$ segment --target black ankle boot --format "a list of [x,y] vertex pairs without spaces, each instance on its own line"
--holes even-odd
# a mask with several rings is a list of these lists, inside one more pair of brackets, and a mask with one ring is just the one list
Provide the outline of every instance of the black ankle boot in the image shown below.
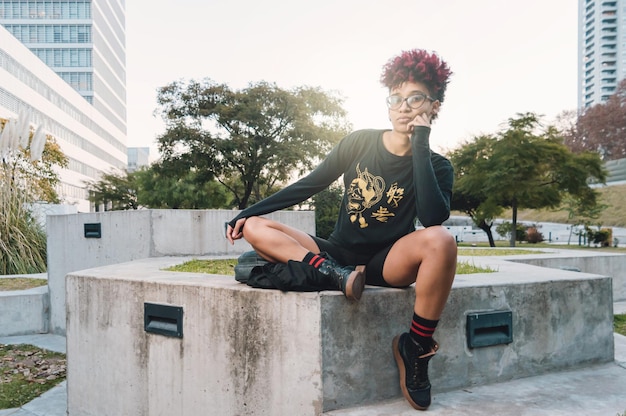
[[343,292],[346,297],[351,300],[359,300],[362,294],[364,288],[365,282],[364,266],[352,267],[354,266],[347,266],[343,267],[338,264],[335,260],[328,256],[324,255],[325,260],[317,270],[320,273],[330,278],[332,285]]
[[405,398],[414,409],[421,410],[426,410],[431,403],[431,386],[428,375],[428,364],[430,360],[436,353],[439,348],[438,344],[434,341],[428,350],[424,349],[421,345],[412,340],[409,333],[404,333],[395,337],[392,344],[393,353],[399,370],[400,382],[400,387]]

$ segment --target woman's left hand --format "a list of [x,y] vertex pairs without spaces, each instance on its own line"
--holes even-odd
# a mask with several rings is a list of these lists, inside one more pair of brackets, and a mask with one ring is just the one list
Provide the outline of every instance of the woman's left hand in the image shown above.
[[431,125],[431,118],[432,118],[431,114],[425,112],[420,114],[419,114],[410,122],[406,125],[409,126],[413,131],[413,127],[418,126],[430,127]]

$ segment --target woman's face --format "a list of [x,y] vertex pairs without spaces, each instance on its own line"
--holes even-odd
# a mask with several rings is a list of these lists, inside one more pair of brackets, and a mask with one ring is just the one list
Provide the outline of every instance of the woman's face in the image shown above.
[[417,82],[406,82],[397,87],[392,89],[387,101],[389,114],[389,118],[393,126],[393,130],[401,133],[410,134],[413,129],[406,125],[413,120],[417,116],[424,113],[429,114],[431,118],[438,111],[440,102],[432,98],[428,89],[423,83]]

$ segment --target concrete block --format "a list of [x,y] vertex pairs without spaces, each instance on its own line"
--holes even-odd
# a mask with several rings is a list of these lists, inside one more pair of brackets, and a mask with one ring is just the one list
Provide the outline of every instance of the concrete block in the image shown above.
[[[240,239],[232,246],[224,237],[224,223],[235,217],[240,212],[233,210],[134,210],[66,215],[51,215],[47,217],[48,276],[49,280],[51,309],[50,316],[50,332],[64,335],[66,326],[65,305],[65,276],[70,272],[151,257],[179,256],[228,255],[236,256],[251,249],[248,243]],[[279,211],[266,216],[315,235],[315,220],[313,211]],[[101,228],[101,238],[85,238],[84,226],[89,223],[99,223]]]
[[530,256],[507,256],[505,259],[516,262],[557,269],[576,269],[582,272],[602,275],[612,277],[613,281],[613,297],[614,301],[626,301],[626,254],[596,251],[570,250],[560,250],[546,250],[545,254],[534,255]]
[[[68,272],[149,257],[150,251],[151,212],[147,209],[137,211],[115,211],[99,213],[85,213],[69,215],[53,215],[47,217],[48,276],[51,308],[50,315],[50,332],[64,335],[66,322],[65,309],[65,277]],[[90,223],[101,223],[101,238],[85,238],[84,225]]]
[[12,336],[37,333],[44,333],[48,332],[48,317],[49,309],[48,286],[43,286],[25,290],[0,292],[0,336]]
[[[567,279],[555,279],[548,269],[547,273],[536,277],[535,282],[508,284],[503,279],[499,283],[473,286],[458,286],[451,294],[442,325],[446,332],[440,331],[442,353],[432,361],[432,367],[434,391],[446,391],[470,386],[487,384],[612,361],[614,355],[611,298],[611,279],[604,277],[590,277]],[[513,342],[509,344],[469,349],[466,340],[466,318],[470,313],[491,310],[509,310],[513,312]]]
[[[67,278],[68,415],[175,414],[180,416],[203,414],[228,415],[319,415],[324,412],[399,397],[398,374],[390,348],[393,336],[408,329],[412,313],[413,289],[367,288],[360,303],[348,302],[340,292],[294,293],[255,289],[236,282],[233,277],[162,271],[167,266],[184,262],[186,258],[152,258],[71,273]],[[430,363],[434,393],[614,360],[611,279],[607,277],[517,264],[491,258],[475,258],[476,263],[495,266],[497,273],[458,276],[436,334],[442,349]],[[465,323],[468,313],[509,309],[513,315],[513,339],[512,343],[472,349],[467,347]],[[144,332],[144,302],[183,306],[183,339]]]
[[[254,290],[238,283],[231,277],[169,273],[147,268],[145,263],[136,263],[143,271],[136,273],[120,264],[68,275],[68,356],[73,358],[68,367],[68,409],[70,415],[191,415],[204,414],[225,415],[246,414],[269,415],[290,414],[307,415],[311,408],[322,409],[321,374],[318,366],[320,354],[319,297],[318,293],[285,295],[277,291]],[[177,305],[184,307],[184,335],[182,339],[147,333],[144,329],[143,302]]]

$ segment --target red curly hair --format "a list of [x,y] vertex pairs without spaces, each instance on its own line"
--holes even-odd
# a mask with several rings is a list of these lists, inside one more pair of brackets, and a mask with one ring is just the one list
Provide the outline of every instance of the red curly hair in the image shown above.
[[452,73],[447,63],[440,58],[435,52],[430,52],[420,49],[412,49],[414,50],[404,51],[399,55],[390,59],[384,66],[380,81],[386,87],[390,90],[399,86],[405,82],[418,82],[422,83],[426,86],[433,97],[441,102],[444,102],[445,92],[450,77]]

